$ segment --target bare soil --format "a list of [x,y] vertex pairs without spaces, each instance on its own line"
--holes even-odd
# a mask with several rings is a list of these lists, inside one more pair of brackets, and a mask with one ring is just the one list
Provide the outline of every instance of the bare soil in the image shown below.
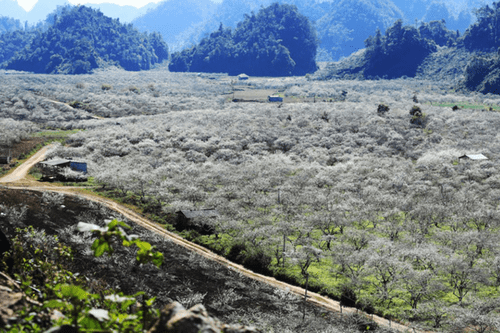
[[[22,141],[13,145],[10,149],[11,153],[12,160],[10,165],[0,165],[0,168],[4,171],[10,170],[11,168],[15,166],[16,162],[15,160],[19,159],[30,152],[34,149],[40,144],[43,144],[48,138],[30,138]],[[1,148],[0,154],[8,154],[9,148]]]

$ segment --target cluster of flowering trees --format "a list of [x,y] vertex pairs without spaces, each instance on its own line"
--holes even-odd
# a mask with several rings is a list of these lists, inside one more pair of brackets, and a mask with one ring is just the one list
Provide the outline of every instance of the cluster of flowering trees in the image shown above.
[[[499,217],[497,212],[500,183],[496,161],[500,150],[496,130],[500,125],[500,115],[493,111],[460,109],[456,111],[436,104],[450,102],[498,106],[498,99],[477,94],[447,95],[448,84],[414,80],[316,82],[302,78],[260,79],[234,83],[224,76],[214,80],[204,76],[167,73],[163,71],[124,75],[116,70],[87,76],[65,77],[58,84],[52,76],[4,75],[11,82],[21,82],[19,92],[26,90],[29,81],[42,97],[51,94],[57,100],[79,100],[97,107],[109,100],[118,105],[112,119],[74,120],[70,126],[86,129],[70,137],[68,146],[60,146],[52,156],[79,157],[88,161],[91,175],[123,196],[133,193],[144,205],[153,205],[166,215],[181,209],[217,208],[221,216],[213,224],[216,235],[205,237],[213,246],[238,256],[253,256],[275,273],[287,275],[337,297],[346,289],[357,306],[438,326],[459,322],[467,326],[477,317],[494,326],[489,304],[497,299],[500,277]],[[288,96],[317,96],[316,103],[235,103],[227,101],[225,94],[235,88],[257,88],[274,89]],[[418,97],[427,124],[425,128],[411,126],[409,113],[416,101]],[[459,161],[458,157],[466,153],[482,153],[490,159],[482,162]],[[155,99],[164,102],[188,104],[184,110],[155,106]],[[391,109],[382,116],[376,112],[381,102]],[[124,106],[134,104],[138,106],[130,114]],[[100,85],[106,81],[113,89],[102,90]],[[140,93],[128,89],[133,81]],[[478,309],[483,309],[480,315],[470,315]]]
[[37,126],[31,123],[27,122],[16,121],[11,119],[5,118],[7,119],[0,119],[0,128],[2,128],[2,132],[0,134],[0,147],[11,147],[13,143],[19,142],[23,139],[26,139],[29,135],[31,133],[37,130],[38,128]]

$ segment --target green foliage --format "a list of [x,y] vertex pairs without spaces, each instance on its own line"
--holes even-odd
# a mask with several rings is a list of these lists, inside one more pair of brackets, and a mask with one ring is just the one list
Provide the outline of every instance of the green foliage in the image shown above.
[[123,229],[130,229],[130,226],[123,222],[115,219],[106,223],[108,224],[103,228],[96,225],[80,222],[77,227],[80,232],[90,231],[96,235],[97,237],[93,243],[91,248],[94,252],[95,257],[99,257],[107,253],[110,255],[114,253],[113,243],[119,240],[122,241],[122,245],[128,247],[135,245],[138,251],[136,257],[138,263],[151,263],[159,267],[163,262],[163,254],[159,252],[154,252],[154,246],[147,242],[142,241],[135,235],[127,235]]
[[112,86],[108,84],[103,84],[102,83],[101,88],[103,91],[107,91],[112,89]]
[[[33,299],[44,302],[42,306],[33,305],[17,314],[18,319],[14,324],[0,327],[0,331],[6,328],[8,332],[42,332],[53,326],[71,325],[81,331],[94,332],[99,331],[140,332],[149,327],[152,321],[158,316],[158,312],[151,308],[156,298],[147,298],[142,291],[132,296],[126,296],[109,289],[105,291],[105,295],[94,294],[89,292],[89,280],[80,277],[66,270],[64,266],[73,260],[70,249],[58,241],[57,237],[47,235],[30,227],[26,229],[16,229],[16,236],[12,241],[11,255],[14,260],[13,270],[15,279],[20,280],[19,284],[25,294]],[[64,315],[58,319],[46,320],[32,319],[42,316],[46,309],[57,309]],[[151,253],[151,247],[144,242],[138,244],[144,250]],[[124,227],[123,223],[116,221],[114,225]]]
[[8,61],[19,51],[23,49],[32,42],[32,41],[38,34],[34,31],[15,30],[0,34],[0,67]]
[[130,86],[128,89],[129,91],[134,93],[138,94],[140,93],[140,89],[138,89],[138,88],[134,86]]
[[23,27],[20,20],[14,19],[10,17],[4,16],[0,16],[0,35],[6,32],[12,31],[21,30]]
[[84,6],[62,7],[62,13],[54,19],[55,23],[46,31],[40,34],[30,43],[29,48],[24,49],[8,62],[7,69],[30,71],[39,73],[76,74],[88,73],[94,69],[107,64],[117,65],[131,71],[146,70],[168,58],[168,48],[159,34],[138,33],[131,24],[125,25],[114,19],[104,16],[100,11]]
[[93,111],[91,107],[90,107],[88,103],[84,103],[77,100],[70,102],[69,105],[70,106],[77,109],[82,109],[89,112]]
[[458,36],[458,32],[448,30],[446,27],[446,23],[444,19],[440,21],[433,21],[426,23],[427,22],[422,23],[418,29],[420,36],[425,39],[434,41],[437,45],[444,46],[452,46],[457,40]]
[[366,62],[364,74],[368,77],[373,77],[377,76],[381,77],[394,78],[400,77],[405,75],[411,77],[415,76],[417,68],[425,57],[437,49],[434,41],[423,38],[420,33],[415,27],[409,26],[403,26],[402,20],[397,20],[392,27],[387,29],[384,36],[377,30],[375,36],[370,36],[365,42],[367,51],[365,57]]
[[465,69],[465,77],[462,85],[467,89],[473,91],[477,91],[485,94],[487,93],[500,94],[500,57],[497,53],[496,55],[478,55],[474,56]]
[[219,29],[203,40],[196,46],[174,54],[169,67],[170,71],[205,72],[215,72],[228,73],[233,76],[242,73],[257,76],[279,76],[302,75],[316,71],[315,55],[318,43],[316,33],[308,19],[299,13],[296,6],[275,4],[260,10],[257,14],[247,15],[244,21],[239,23],[234,32],[229,28],[223,28],[222,23]]
[[31,135],[33,137],[37,137],[56,138],[66,138],[71,135],[77,133],[81,131],[80,129],[75,129],[73,130],[66,130],[46,131],[36,132]]
[[490,5],[487,5],[476,10],[477,21],[466,30],[462,38],[463,45],[469,50],[492,51],[496,51],[500,38],[499,34],[500,30],[500,24],[499,20],[500,16],[500,2],[494,2]]

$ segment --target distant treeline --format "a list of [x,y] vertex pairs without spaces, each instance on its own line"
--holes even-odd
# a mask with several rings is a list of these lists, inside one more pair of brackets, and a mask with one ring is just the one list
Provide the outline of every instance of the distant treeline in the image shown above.
[[[458,83],[457,88],[496,94],[500,94],[500,56],[499,52],[500,32],[500,2],[493,2],[492,6],[486,5],[476,11],[477,21],[468,28],[461,37],[458,31],[447,30],[445,20],[422,23],[418,28],[410,25],[404,26],[402,20],[398,20],[382,34],[379,29],[371,36],[365,40],[365,53],[353,55],[350,60],[332,67],[331,71],[324,75],[318,75],[322,79],[352,77],[372,79],[383,78],[391,79],[402,77],[414,77],[422,64],[429,59],[431,54],[439,51],[441,47],[448,47],[456,53],[466,53],[471,59],[466,67],[463,61],[459,63],[460,57],[455,58],[449,57],[450,64],[464,74],[464,79]],[[432,64],[438,73],[443,63],[436,63]]]
[[302,75],[316,71],[315,57],[318,44],[316,33],[309,20],[299,13],[296,6],[275,4],[261,10],[256,14],[246,15],[244,20],[238,24],[236,29],[226,28],[221,25],[219,29],[205,38],[197,45],[173,54],[169,69],[175,72],[223,72],[232,75],[243,73],[256,76],[279,76]]
[[[500,2],[494,2],[491,7],[487,5],[476,12],[478,21],[469,28],[464,35],[463,46],[470,51],[476,51],[476,55],[466,68],[465,75],[465,79],[462,83],[463,87],[469,90],[479,91],[486,94],[487,93],[500,94],[500,49],[499,45],[500,37]],[[481,52],[487,52],[483,56]]]
[[457,35],[447,30],[443,21],[435,21],[428,24],[424,24],[418,29],[412,26],[403,26],[402,20],[397,20],[392,27],[387,29],[384,36],[377,30],[375,36],[371,36],[365,41],[366,49],[366,63],[363,74],[367,77],[373,77],[377,76],[381,77],[394,78],[404,76],[414,76],[418,67],[425,57],[437,49],[436,44],[443,45],[450,45],[456,41]]
[[[19,52],[4,66],[8,69],[27,71],[38,73],[73,74],[89,73],[92,69],[107,65],[115,65],[131,71],[147,70],[157,63],[169,58],[168,47],[160,35],[156,33],[139,33],[131,24],[125,25],[114,19],[104,16],[100,11],[84,6],[64,7],[61,14],[54,17],[54,24],[43,32],[38,31],[35,39],[31,33],[17,32],[21,35],[7,34],[0,36],[2,41],[13,50],[17,47],[28,46]],[[9,54],[3,54],[1,61],[8,58]]]
[[20,20],[14,19],[9,17],[1,16],[0,17],[0,34],[7,32],[12,31],[18,30],[23,28],[23,26]]

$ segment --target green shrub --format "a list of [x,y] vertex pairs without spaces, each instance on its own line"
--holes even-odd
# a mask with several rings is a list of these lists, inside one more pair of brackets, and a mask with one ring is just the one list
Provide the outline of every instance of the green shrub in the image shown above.
[[341,294],[340,303],[342,306],[349,307],[355,307],[357,302],[357,296],[355,292],[350,286],[344,285],[341,289]]
[[131,86],[127,89],[131,92],[138,94],[140,94],[140,89],[138,89],[138,88],[134,86]]
[[269,266],[270,265],[272,261],[271,257],[268,256],[262,252],[259,251],[259,252],[251,254],[246,257],[243,262],[243,265],[247,268],[255,272],[260,273],[266,275],[270,275],[271,273]]
[[102,83],[101,88],[103,91],[107,91],[112,89],[112,86],[108,84],[103,84]]

